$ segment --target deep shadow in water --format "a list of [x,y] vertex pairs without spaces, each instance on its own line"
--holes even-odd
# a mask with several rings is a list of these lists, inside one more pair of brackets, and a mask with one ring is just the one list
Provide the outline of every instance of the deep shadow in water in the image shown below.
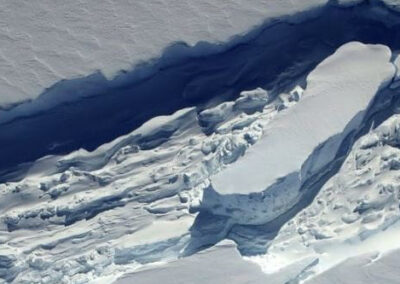
[[[170,65],[154,63],[157,69],[150,77],[143,76],[144,69],[139,68],[129,73],[125,78],[137,78],[131,81],[127,80],[120,84],[117,77],[115,82],[107,83],[104,77],[97,73],[86,78],[61,82],[42,94],[41,98],[34,101],[31,105],[40,104],[44,100],[62,94],[81,92],[80,99],[57,104],[45,111],[38,112],[14,119],[0,125],[0,181],[10,180],[12,176],[5,173],[16,171],[16,166],[24,162],[30,162],[45,155],[66,153],[79,148],[91,150],[136,128],[149,119],[155,116],[169,114],[186,106],[197,106],[201,108],[204,104],[232,99],[242,90],[255,88],[260,86],[271,90],[275,94],[292,86],[317,64],[345,42],[356,40],[368,43],[381,43],[396,49],[400,44],[400,30],[394,19],[396,15],[385,8],[373,9],[366,3],[352,8],[339,8],[331,6],[318,10],[318,16],[299,24],[277,23],[263,26],[249,33],[248,40],[239,41],[235,44],[227,43],[228,49],[217,54],[200,56],[187,56],[188,51],[179,59],[174,60]],[[167,49],[164,58],[172,55],[179,57],[179,46]],[[379,19],[393,17],[391,27],[385,26]],[[17,113],[21,108],[17,107],[6,114]],[[93,93],[100,94],[92,97]],[[383,12],[387,14],[377,16]]]

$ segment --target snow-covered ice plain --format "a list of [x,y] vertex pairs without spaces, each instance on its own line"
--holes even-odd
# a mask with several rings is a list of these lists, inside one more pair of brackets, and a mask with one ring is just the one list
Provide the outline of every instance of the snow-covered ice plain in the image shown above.
[[[0,85],[3,93],[0,99],[0,107],[6,107],[35,98],[47,88],[59,80],[76,78],[89,75],[96,71],[101,71],[106,78],[111,79],[123,71],[129,71],[136,65],[159,56],[164,48],[178,42],[191,46],[199,45],[198,51],[182,50],[177,51],[203,55],[201,42],[219,43],[247,32],[250,28],[263,22],[324,5],[328,0],[290,1],[286,0],[216,1],[203,0],[197,1],[182,1],[178,0],[166,1],[151,0],[138,2],[126,1],[63,1],[39,0],[5,1],[0,4],[1,16],[1,71]],[[210,46],[206,52],[216,52]]]
[[0,154],[0,283],[205,283],[399,283],[400,219],[400,71],[400,3],[394,0],[374,1],[204,1],[151,1],[146,2],[78,1],[1,2],[0,54]]

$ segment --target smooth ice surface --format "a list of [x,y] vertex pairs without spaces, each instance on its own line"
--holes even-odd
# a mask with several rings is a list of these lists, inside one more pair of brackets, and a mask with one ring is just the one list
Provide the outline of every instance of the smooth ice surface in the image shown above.
[[216,191],[223,194],[259,192],[266,189],[278,180],[292,173],[298,172],[300,182],[301,175],[310,174],[302,172],[302,166],[307,159],[318,146],[334,135],[341,134],[339,138],[334,142],[313,162],[312,171],[318,170],[333,158],[342,140],[353,128],[358,126],[362,117],[358,117],[349,125],[353,118],[365,109],[374,97],[379,88],[394,75],[394,67],[389,61],[392,54],[387,47],[367,45],[355,42],[344,45],[340,48],[330,57],[321,63],[307,78],[307,87],[303,95],[301,103],[286,111],[282,112],[269,124],[265,127],[262,139],[234,164],[212,177],[212,184]]
[[120,70],[130,70],[139,63],[161,56],[163,49],[177,42],[183,42],[191,46],[203,41],[218,43],[245,32],[266,20],[300,12],[326,4],[328,0],[258,0],[244,1],[240,0],[228,1],[193,0],[185,1],[176,0],[170,1],[151,0],[147,1],[98,1],[94,0],[80,1],[35,1],[1,1],[0,6],[0,103],[0,108],[38,97],[43,90],[60,80],[86,76],[100,70],[107,78],[113,78]]

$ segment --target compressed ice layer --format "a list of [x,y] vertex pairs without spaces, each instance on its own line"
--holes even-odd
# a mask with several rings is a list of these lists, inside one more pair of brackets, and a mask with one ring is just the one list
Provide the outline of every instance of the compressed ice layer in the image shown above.
[[[299,183],[305,175],[309,175],[321,168],[332,160],[344,137],[353,129],[359,126],[362,119],[362,113],[367,107],[381,86],[391,79],[395,71],[394,67],[390,62],[391,52],[387,47],[379,45],[366,45],[356,42],[352,42],[341,47],[335,53],[320,64],[307,78],[307,87],[304,93],[301,102],[289,110],[281,112],[272,122],[265,127],[263,137],[255,146],[251,147],[244,157],[212,177],[212,185],[217,192],[224,194],[238,193],[243,194],[262,191],[286,176],[293,173],[298,172]],[[313,159],[312,167],[303,165],[317,147],[337,134]]]

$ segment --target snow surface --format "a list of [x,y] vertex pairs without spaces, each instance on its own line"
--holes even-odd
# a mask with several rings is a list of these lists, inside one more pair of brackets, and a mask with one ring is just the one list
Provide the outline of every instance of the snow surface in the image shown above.
[[[253,147],[239,161],[223,170],[212,178],[212,184],[215,190],[222,194],[243,194],[262,191],[293,173],[298,173],[298,185],[308,176],[320,169],[332,160],[340,144],[349,132],[358,127],[363,117],[362,111],[366,109],[379,89],[393,77],[395,69],[390,62],[391,54],[390,50],[384,46],[366,46],[359,43],[350,43],[341,47],[335,54],[324,61],[307,77],[307,87],[303,95],[302,103],[297,105],[289,110],[282,112],[265,128],[262,139]],[[312,169],[307,168],[306,160],[316,148],[328,139],[334,137],[334,141],[329,143],[312,162]]]
[[[23,1],[1,1],[0,6],[0,74],[0,108],[35,98],[47,88],[61,80],[87,76],[99,71],[109,79],[113,78],[122,70],[128,71],[141,63],[160,56],[165,48],[177,42],[183,42],[192,47],[200,42],[220,43],[246,32],[251,28],[272,19],[304,11],[327,4],[328,0],[257,0],[245,1],[241,0],[225,1],[194,0],[183,1],[179,0],[167,1],[152,0],[142,1],[99,1],[93,0],[79,1],[25,0]],[[204,55],[204,49],[200,46],[196,52]],[[221,46],[216,46],[207,51],[218,50]]]
[[[87,77],[85,88],[93,88],[93,79],[89,76],[103,74],[108,80],[120,75],[118,80],[109,84],[120,84],[124,79],[124,74],[141,64],[161,57],[164,50],[168,49],[167,61],[173,61],[177,53],[171,46],[177,43],[198,46],[192,50],[179,48],[179,57],[186,53],[192,57],[220,51],[241,40],[240,36],[263,23],[278,20],[286,20],[286,16],[300,14],[290,21],[298,21],[304,18],[302,13],[327,5],[329,0],[253,0],[249,1],[237,0],[228,1],[192,0],[183,1],[179,0],[167,1],[154,0],[144,1],[98,1],[92,0],[78,1],[24,0],[22,1],[1,1],[0,6],[0,88],[2,92],[0,96],[0,108],[6,108],[25,101],[35,99],[48,88],[59,81]],[[346,7],[361,3],[363,0],[340,0],[334,3]],[[397,0],[381,0],[389,7],[397,11],[399,5]]]

